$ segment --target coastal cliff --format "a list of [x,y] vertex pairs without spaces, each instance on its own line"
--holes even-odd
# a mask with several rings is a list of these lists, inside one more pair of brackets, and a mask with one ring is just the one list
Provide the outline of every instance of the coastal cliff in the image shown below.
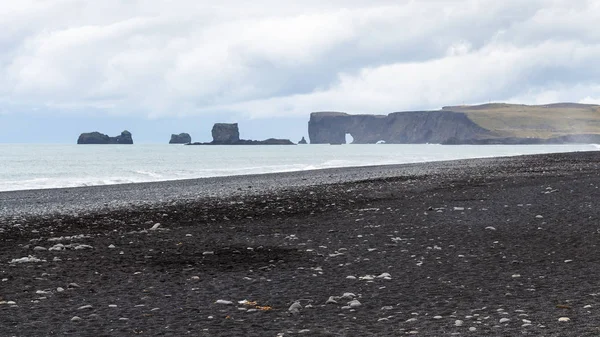
[[600,106],[569,103],[562,103],[540,106],[534,106],[507,104],[487,104],[476,106],[467,106],[445,107],[441,110],[433,111],[416,111],[396,112],[385,115],[353,115],[340,112],[316,112],[311,114],[308,126],[309,136],[311,144],[345,144],[346,134],[350,134],[355,144],[394,143],[489,144],[548,144],[571,143],[593,143],[600,142]]
[[77,144],[133,144],[132,134],[128,131],[124,130],[120,135],[113,137],[97,132],[83,133],[78,137]]
[[493,136],[495,134],[480,127],[469,119],[462,113],[458,113],[442,111],[414,111],[412,112],[398,112],[387,115],[351,115],[343,113],[319,112],[311,114],[309,125],[309,134],[310,142],[314,144],[328,143],[335,144],[343,144],[347,133],[352,135],[355,144],[371,144],[383,141],[387,143],[434,143],[465,142],[475,139],[480,139]]

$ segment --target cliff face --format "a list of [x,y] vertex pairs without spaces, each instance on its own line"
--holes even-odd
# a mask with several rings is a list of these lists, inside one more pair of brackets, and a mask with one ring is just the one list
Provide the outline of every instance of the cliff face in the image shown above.
[[191,136],[187,133],[182,133],[178,134],[172,134],[170,139],[169,144],[184,144],[191,143]]
[[77,144],[133,144],[132,134],[126,130],[119,135],[115,137],[110,137],[107,135],[97,132],[83,133],[78,137]]
[[370,144],[382,141],[389,143],[466,143],[474,139],[493,137],[493,133],[480,127],[469,119],[465,114],[445,111],[416,111],[414,112],[398,112],[387,115],[351,115],[343,113],[329,112],[319,112],[311,114],[309,122],[309,134],[310,142],[314,144],[344,144],[347,132],[352,136],[355,144]]

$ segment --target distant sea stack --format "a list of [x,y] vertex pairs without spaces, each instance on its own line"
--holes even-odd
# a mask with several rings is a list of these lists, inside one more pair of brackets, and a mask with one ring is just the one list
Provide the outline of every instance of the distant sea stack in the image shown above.
[[310,144],[345,144],[346,135],[350,134],[355,144],[373,144],[377,143],[398,144],[436,143],[443,144],[550,144],[573,143],[600,143],[600,105],[565,103],[542,105],[529,105],[494,103],[474,106],[450,106],[434,111],[414,111],[394,112],[387,115],[377,115],[361,114],[353,115],[340,112],[316,112],[311,114],[308,126]]
[[305,137],[301,137],[303,138],[297,143],[300,144],[307,144],[307,140],[306,142]]
[[217,144],[221,144],[225,145],[230,144],[234,144],[240,141],[238,123],[217,123],[213,125],[211,132],[213,139],[212,143]]
[[187,133],[182,133],[178,134],[172,134],[170,139],[169,144],[186,144],[191,143],[191,136]]
[[296,145],[288,139],[279,139],[271,138],[261,141],[239,139],[239,129],[237,123],[215,123],[211,132],[212,133],[213,141],[208,143],[203,143],[199,142],[193,143],[188,143],[188,145]]
[[77,144],[133,144],[132,134],[126,130],[119,135],[115,137],[110,137],[107,135],[98,132],[82,133],[77,140]]

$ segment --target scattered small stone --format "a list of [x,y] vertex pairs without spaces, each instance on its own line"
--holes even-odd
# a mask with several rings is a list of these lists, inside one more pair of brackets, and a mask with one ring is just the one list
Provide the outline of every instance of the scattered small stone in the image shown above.
[[13,259],[9,262],[10,264],[19,263],[27,263],[42,262],[46,262],[46,261],[35,257],[35,256],[30,255],[27,257]]
[[487,230],[496,231],[496,228],[492,226],[488,226],[484,228]]
[[568,259],[563,261],[565,262],[563,263],[569,263],[573,261],[574,260]]
[[391,275],[388,273],[383,273],[378,276],[377,277],[377,278],[389,280],[391,279]]
[[114,244],[112,244],[108,246],[109,249],[113,249],[116,248]]
[[215,303],[217,304],[230,305],[234,303],[232,301],[224,300],[218,300]]
[[91,305],[86,305],[79,307],[78,310],[92,309],[94,307]]
[[569,322],[570,320],[570,318],[568,317],[561,317],[557,320],[560,322]]
[[153,231],[154,231],[158,229],[159,228],[161,224],[160,223],[156,223],[149,229]]
[[198,276],[192,276],[191,279],[194,280],[198,280],[201,278]]
[[110,308],[117,308],[118,306],[114,304],[111,304],[107,306]]
[[409,319],[408,319],[404,322],[416,322],[417,320],[417,318],[411,318]]
[[288,311],[293,314],[298,314],[300,309],[302,308],[302,305],[297,301],[296,300],[288,309]]
[[438,320],[444,318],[442,316],[438,315],[437,315],[432,318]]
[[510,321],[510,319],[508,318],[501,318],[499,321],[499,323],[505,323]]
[[356,308],[361,306],[362,304],[357,300],[353,300],[348,303],[348,305],[352,308]]
[[592,305],[585,305],[583,308],[587,309],[592,308]]
[[345,278],[347,279],[356,279],[356,277],[351,275],[350,275]]
[[380,309],[383,310],[391,310],[394,308],[391,306],[384,306]]
[[344,293],[341,297],[341,299],[347,299],[351,300],[355,298],[357,296],[353,293],[345,292],[347,293]]
[[469,331],[471,332],[475,332],[477,329],[474,327],[469,327]]
[[37,246],[32,249],[35,251],[45,251],[48,249],[46,248],[41,246]]
[[80,286],[76,283],[70,283],[66,286],[69,288],[81,288],[81,286]]
[[519,274],[514,274],[513,273],[512,278],[519,278],[522,276]]
[[77,316],[75,316],[71,318],[72,323],[73,322],[80,321],[83,319]]
[[460,320],[456,320],[454,324],[456,325],[454,326],[463,326],[464,322],[465,321]]
[[535,218],[536,218],[540,219],[544,217],[541,215],[536,215]]

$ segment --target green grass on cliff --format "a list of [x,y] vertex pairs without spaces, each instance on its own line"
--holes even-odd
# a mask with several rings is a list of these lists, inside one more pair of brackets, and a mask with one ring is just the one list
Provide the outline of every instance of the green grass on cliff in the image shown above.
[[465,113],[474,122],[484,128],[497,133],[504,137],[526,137],[547,138],[570,134],[600,134],[600,105],[595,105],[568,103],[562,103],[543,105],[527,105],[496,103],[473,106],[456,106],[444,107],[443,110]]

